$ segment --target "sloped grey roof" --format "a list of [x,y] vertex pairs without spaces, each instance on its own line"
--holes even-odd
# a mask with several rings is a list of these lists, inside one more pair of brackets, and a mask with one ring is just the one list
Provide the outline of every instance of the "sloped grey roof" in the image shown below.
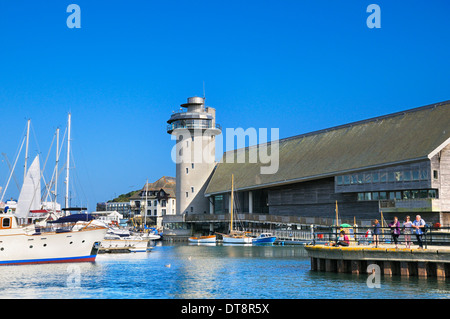
[[[433,151],[450,141],[450,101],[443,102],[335,127],[279,140],[279,170],[274,174],[261,174],[260,167],[270,165],[258,163],[248,163],[248,157],[245,163],[227,163],[225,153],[221,162],[217,166],[206,190],[206,195],[229,191],[231,187],[231,175],[234,174],[235,190],[257,188],[336,175],[352,171],[426,159]],[[248,156],[249,148],[230,151],[235,154],[243,151]],[[259,150],[261,145],[255,146]]]

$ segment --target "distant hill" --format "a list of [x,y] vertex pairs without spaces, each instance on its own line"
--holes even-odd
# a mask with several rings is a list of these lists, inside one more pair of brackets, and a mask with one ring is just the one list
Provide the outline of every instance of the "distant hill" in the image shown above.
[[136,200],[141,198],[141,192],[144,192],[145,190],[152,191],[158,191],[163,188],[165,192],[175,198],[176,178],[167,176],[163,176],[155,182],[151,183],[147,183],[139,190],[132,191],[128,193],[119,195],[119,196],[107,202],[129,202],[134,195]]
[[109,202],[129,202],[131,197],[140,191],[141,190],[137,190],[124,194],[122,194],[117,197],[113,199],[108,201]]

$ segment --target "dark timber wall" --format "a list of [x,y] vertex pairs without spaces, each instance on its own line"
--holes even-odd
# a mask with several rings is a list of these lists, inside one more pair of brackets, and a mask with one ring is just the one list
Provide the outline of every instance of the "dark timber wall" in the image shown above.
[[335,212],[336,202],[338,200],[339,218],[352,218],[355,216],[359,219],[373,219],[379,217],[378,202],[374,201],[373,202],[357,201],[357,195],[353,194],[335,193],[334,178],[327,178],[325,179],[317,180],[287,185],[275,188],[269,189],[268,194],[269,214],[289,216],[293,215],[302,216],[314,217],[335,218]]

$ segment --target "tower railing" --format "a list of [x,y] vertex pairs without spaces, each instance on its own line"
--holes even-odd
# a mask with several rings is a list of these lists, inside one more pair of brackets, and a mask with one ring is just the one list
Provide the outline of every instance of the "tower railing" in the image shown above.
[[175,123],[174,121],[174,123],[167,125],[167,131],[173,131],[173,130],[182,128],[187,129],[206,129],[215,128],[221,130],[221,126],[218,124],[213,125],[210,123],[206,124],[194,123]]
[[189,109],[187,108],[180,108],[179,110],[175,111],[173,111],[173,114],[182,113],[187,113],[191,112],[198,113],[200,112],[207,113],[208,109],[207,107],[198,107],[194,110],[196,111],[189,111]]

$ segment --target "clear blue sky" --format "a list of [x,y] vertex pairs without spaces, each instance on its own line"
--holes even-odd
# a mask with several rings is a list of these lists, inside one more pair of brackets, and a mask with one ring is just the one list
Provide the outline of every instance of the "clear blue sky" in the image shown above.
[[[73,153],[78,181],[83,188],[77,192],[80,202],[94,210],[96,203],[142,187],[147,179],[154,181],[163,175],[175,176],[175,165],[169,157],[173,142],[165,131],[167,118],[190,96],[202,96],[205,81],[207,104],[217,109],[217,122],[225,128],[279,128],[281,138],[450,99],[450,2],[446,0],[418,1],[353,0],[339,1],[324,0],[236,1],[172,1],[135,0],[131,1],[62,0],[42,1],[0,0],[0,151],[13,161],[28,118],[32,120],[33,131],[30,146],[30,157],[39,152],[44,162],[56,127],[65,128],[68,111],[72,113]],[[66,7],[73,2],[81,7],[81,29],[68,29]],[[368,29],[366,7],[373,2],[381,7],[381,29]],[[0,186],[4,186],[9,174],[3,155],[0,164]],[[21,181],[23,173],[23,159],[19,158],[16,178]],[[7,197],[18,197],[17,187],[11,182]],[[53,166],[53,152],[48,167]]]

